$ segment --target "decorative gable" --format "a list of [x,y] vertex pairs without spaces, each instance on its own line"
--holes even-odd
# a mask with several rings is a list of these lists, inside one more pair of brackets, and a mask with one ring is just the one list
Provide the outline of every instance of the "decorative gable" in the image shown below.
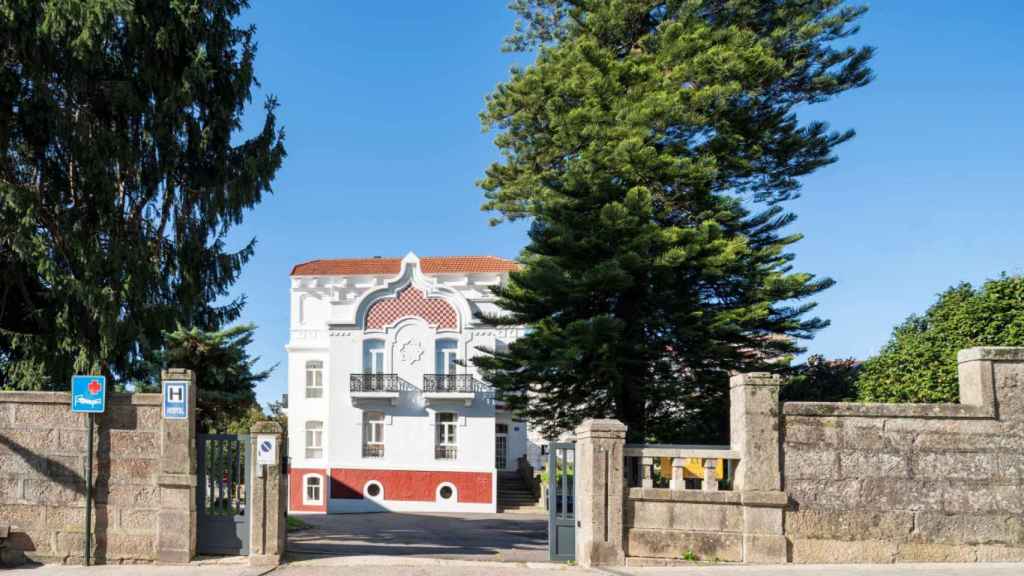
[[456,329],[458,325],[458,315],[456,311],[448,302],[441,298],[429,298],[416,288],[408,286],[401,290],[395,298],[388,298],[374,303],[367,313],[365,325],[366,329],[381,329],[394,323],[403,318],[412,316],[424,319],[428,324],[443,328]]

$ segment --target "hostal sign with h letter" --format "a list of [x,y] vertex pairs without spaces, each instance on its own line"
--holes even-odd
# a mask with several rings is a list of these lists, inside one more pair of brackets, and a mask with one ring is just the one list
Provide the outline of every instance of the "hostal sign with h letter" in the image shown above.
[[188,419],[188,381],[163,381],[163,418],[168,419]]

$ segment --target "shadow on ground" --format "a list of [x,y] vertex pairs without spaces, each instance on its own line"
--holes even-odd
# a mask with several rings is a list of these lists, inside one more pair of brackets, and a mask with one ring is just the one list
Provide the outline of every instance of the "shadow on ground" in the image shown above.
[[503,514],[407,514],[381,513],[301,516],[310,527],[289,534],[288,553],[343,556],[401,556],[534,562],[547,561],[547,518],[543,516]]

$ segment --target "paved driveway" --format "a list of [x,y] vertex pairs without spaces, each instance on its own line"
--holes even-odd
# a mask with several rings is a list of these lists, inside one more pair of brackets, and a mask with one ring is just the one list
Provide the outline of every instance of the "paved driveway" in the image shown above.
[[410,514],[380,513],[303,516],[299,517],[312,527],[289,533],[289,555],[362,557],[367,556],[415,557],[522,562],[547,562],[547,517],[542,515],[508,514]]

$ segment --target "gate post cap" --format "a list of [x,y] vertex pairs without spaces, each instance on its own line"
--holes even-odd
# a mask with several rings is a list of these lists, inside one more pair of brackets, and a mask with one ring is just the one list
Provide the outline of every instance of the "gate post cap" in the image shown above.
[[625,438],[627,427],[620,421],[613,419],[588,419],[580,424],[575,430],[577,439],[588,437],[602,437]]

